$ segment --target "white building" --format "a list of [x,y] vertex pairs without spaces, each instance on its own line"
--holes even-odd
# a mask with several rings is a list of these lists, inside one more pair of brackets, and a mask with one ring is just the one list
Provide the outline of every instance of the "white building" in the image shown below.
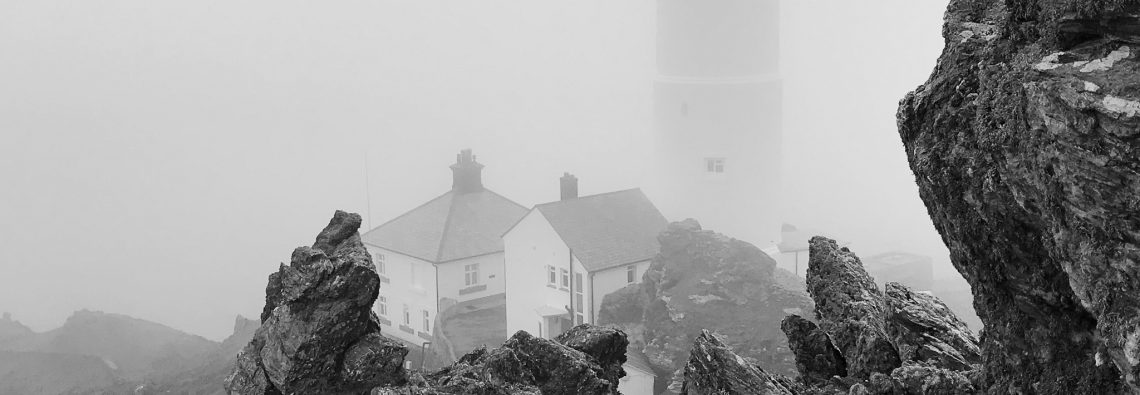
[[[509,334],[521,330],[546,338],[553,338],[577,324],[595,322],[604,296],[628,285],[640,282],[652,259],[660,251],[657,235],[667,227],[667,220],[639,188],[582,197],[577,197],[577,178],[567,173],[562,179],[562,200],[536,206],[503,235],[505,255],[507,329]],[[624,366],[628,376],[618,384],[624,394],[652,394],[654,376],[649,366],[631,352]]]
[[469,150],[462,150],[453,166],[453,184],[451,190],[363,234],[360,238],[372,256],[382,283],[374,308],[383,326],[384,333],[417,345],[425,341],[432,341],[433,325],[442,305],[468,302],[482,298],[491,298],[504,292],[504,255],[501,234],[528,212],[525,207],[483,187],[481,180],[482,165]]

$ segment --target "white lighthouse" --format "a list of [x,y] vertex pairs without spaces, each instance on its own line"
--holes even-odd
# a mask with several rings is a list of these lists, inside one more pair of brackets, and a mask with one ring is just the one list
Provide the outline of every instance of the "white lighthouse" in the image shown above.
[[781,81],[778,68],[779,40],[779,0],[657,0],[657,73],[654,92],[654,160],[652,164],[652,196],[667,217],[673,220],[696,218],[705,227],[754,244],[767,250],[780,241],[781,147]]

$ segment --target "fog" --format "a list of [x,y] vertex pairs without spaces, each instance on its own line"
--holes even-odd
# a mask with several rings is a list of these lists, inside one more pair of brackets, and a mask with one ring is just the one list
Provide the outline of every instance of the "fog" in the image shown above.
[[[263,304],[265,280],[296,246],[309,244],[337,208],[363,214],[368,228],[400,214],[451,188],[450,165],[459,149],[472,148],[484,165],[485,186],[526,206],[558,199],[558,177],[566,170],[578,175],[583,195],[641,186],[653,141],[654,1],[338,1],[26,1],[0,0],[0,240],[0,309],[39,331],[59,326],[74,310],[85,308],[132,315],[214,339],[229,335],[235,314],[257,317]],[[781,65],[784,80],[783,221],[820,230],[848,241],[860,256],[899,249],[934,256],[938,278],[957,276],[918,196],[894,122],[897,101],[927,78],[941,49],[941,18],[947,1],[882,0],[873,2],[797,0],[782,2]]]

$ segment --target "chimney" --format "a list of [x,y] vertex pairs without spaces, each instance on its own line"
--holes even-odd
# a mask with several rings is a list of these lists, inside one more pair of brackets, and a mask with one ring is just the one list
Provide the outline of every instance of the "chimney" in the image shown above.
[[481,180],[481,172],[483,165],[477,162],[476,158],[471,149],[463,149],[457,156],[456,163],[450,166],[453,173],[453,184],[452,188],[455,193],[459,194],[483,191],[484,189]]
[[578,178],[566,171],[560,179],[560,184],[561,200],[565,201],[566,200],[574,199],[578,197]]

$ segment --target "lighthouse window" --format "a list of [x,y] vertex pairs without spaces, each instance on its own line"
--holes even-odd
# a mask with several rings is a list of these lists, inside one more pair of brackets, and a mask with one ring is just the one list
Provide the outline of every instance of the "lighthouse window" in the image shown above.
[[724,173],[725,158],[706,158],[706,171],[709,173]]

